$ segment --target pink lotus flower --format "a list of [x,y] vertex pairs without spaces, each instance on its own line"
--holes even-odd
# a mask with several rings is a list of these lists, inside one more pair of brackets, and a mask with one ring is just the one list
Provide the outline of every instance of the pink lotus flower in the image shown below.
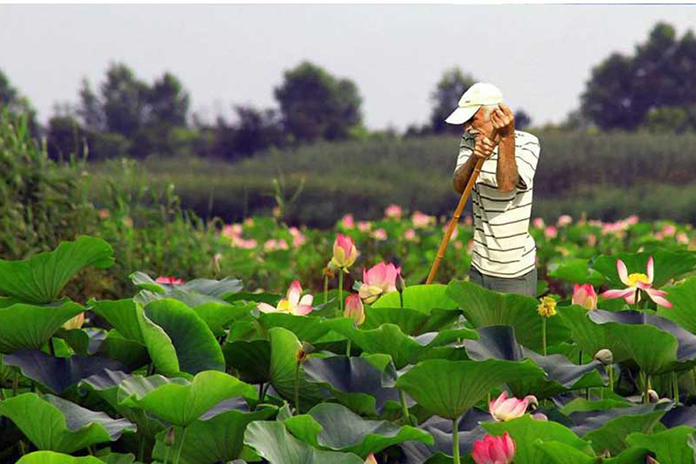
[[558,218],[557,223],[557,227],[562,227],[572,223],[572,217],[569,215],[562,215]]
[[351,229],[355,227],[353,215],[351,214],[345,214],[341,220],[342,225],[344,228]]
[[684,232],[680,232],[676,235],[676,239],[678,243],[683,245],[687,245],[689,244],[689,240],[688,235]]
[[359,288],[359,295],[365,303],[370,304],[377,300],[383,294],[396,291],[396,279],[401,270],[401,267],[396,267],[391,263],[387,266],[383,261],[368,270],[363,270],[363,282]]
[[417,236],[415,230],[411,228],[407,230],[406,231],[404,235],[404,236],[407,241],[415,241],[417,240]]
[[670,237],[675,235],[676,231],[676,227],[673,225],[667,225],[663,227],[662,232],[664,235]]
[[365,320],[365,315],[363,303],[359,295],[360,294],[352,294],[346,298],[344,316],[353,319],[358,326],[362,324]]
[[275,308],[268,304],[263,302],[259,303],[257,307],[261,311],[265,313],[276,313],[274,312],[286,313],[299,316],[303,316],[310,313],[312,310],[313,296],[308,294],[301,297],[302,291],[300,283],[296,280],[291,283],[285,298],[281,299]]
[[372,237],[376,239],[377,240],[386,240],[387,238],[387,233],[385,229],[381,228],[379,228],[373,232]]
[[633,225],[639,222],[639,217],[636,215],[632,215],[627,218],[623,221],[630,225]]
[[305,243],[306,243],[306,237],[298,228],[294,227],[290,227],[289,231],[293,238],[292,246],[295,248],[299,248],[300,247]]
[[348,269],[355,261],[358,255],[358,253],[353,240],[350,236],[338,233],[333,246],[333,256],[331,261],[337,268],[342,269],[348,274]]
[[637,290],[643,290],[655,303],[672,309],[672,304],[663,297],[667,292],[651,288],[654,277],[654,261],[652,256],[648,260],[646,274],[638,273],[633,273],[629,275],[625,263],[619,259],[617,261],[617,271],[621,281],[628,287],[622,290],[615,289],[605,291],[600,296],[607,299],[620,298],[624,298],[628,304],[635,304],[640,301],[640,292]]
[[157,283],[169,285],[180,285],[184,283],[184,281],[180,279],[173,276],[160,276],[154,281]]
[[391,204],[390,206],[386,208],[385,212],[385,216],[388,218],[400,219],[402,215],[402,208],[395,204]]
[[100,209],[99,212],[99,217],[102,219],[106,219],[110,217],[110,213],[108,210],[104,209]]
[[467,215],[464,220],[465,225],[470,226],[473,224],[473,220],[471,216],[472,215]]
[[476,441],[474,444],[474,449],[472,453],[472,457],[477,464],[508,464],[512,462],[516,451],[516,445],[507,431],[501,436],[497,436],[485,435],[483,441]]
[[544,230],[544,234],[546,239],[552,239],[557,237],[558,233],[557,229],[553,226],[547,226]]
[[524,415],[530,402],[533,404],[538,405],[537,397],[530,395],[519,401],[517,398],[507,398],[507,392],[503,391],[498,398],[489,403],[489,411],[495,420],[505,422],[520,417]]
[[285,250],[289,249],[287,242],[283,239],[278,240],[274,239],[268,239],[264,244],[264,252],[270,252],[278,250]]
[[372,229],[372,224],[368,221],[360,221],[358,224],[358,229],[362,232],[366,232]]
[[535,228],[539,229],[543,229],[545,226],[545,224],[543,218],[537,217],[533,219],[532,223]]
[[575,284],[574,287],[572,299],[572,304],[579,305],[589,310],[597,309],[597,295],[594,288],[591,284],[585,284],[581,285]]
[[435,218],[431,216],[425,214],[419,211],[415,211],[411,217],[414,228],[424,228],[435,222]]
[[593,247],[595,246],[597,242],[597,238],[596,235],[592,234],[590,234],[587,241],[588,242],[588,246]]
[[[458,234],[458,224],[455,224],[454,228],[450,237],[450,240],[454,240],[457,238]],[[444,227],[443,228],[443,234],[446,233],[447,229],[448,228],[451,221],[448,221]]]

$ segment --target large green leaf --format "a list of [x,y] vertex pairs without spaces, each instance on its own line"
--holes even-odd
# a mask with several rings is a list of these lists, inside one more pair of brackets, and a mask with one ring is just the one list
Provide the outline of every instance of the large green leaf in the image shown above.
[[124,431],[134,432],[136,427],[125,419],[116,420],[112,419],[104,413],[91,411],[63,399],[50,395],[39,396],[34,393],[26,393],[0,402],[0,414],[8,417],[27,437],[38,449],[69,453],[82,449],[90,445],[100,443],[117,440]]
[[383,324],[378,329],[366,330],[356,327],[353,321],[347,318],[340,318],[328,321],[324,324],[346,337],[365,352],[370,353],[381,353],[390,355],[395,365],[399,369],[416,362],[429,351],[437,347],[441,347],[462,339],[474,339],[478,337],[475,331],[466,328],[450,329],[422,334],[416,338],[404,334],[398,326],[393,324]]
[[11,296],[28,303],[50,303],[56,299],[67,282],[82,268],[90,265],[100,268],[109,268],[114,262],[113,251],[110,245],[104,240],[87,236],[80,236],[77,240],[69,242],[63,242],[53,251],[38,254],[26,260],[16,261],[0,260],[0,293],[7,296]]
[[544,378],[527,381],[512,381],[508,383],[514,395],[520,398],[532,393],[538,398],[544,398],[583,388],[602,387],[604,383],[598,371],[601,364],[594,360],[584,365],[576,365],[561,355],[554,355],[542,356],[518,344],[515,338],[513,328],[508,326],[491,326],[478,329],[480,340],[467,340],[463,342],[469,358],[478,361],[489,359],[502,359],[512,361],[516,361],[528,358],[544,370],[546,374]]
[[179,301],[167,299],[153,301],[144,308],[132,299],[124,300],[91,302],[92,308],[95,313],[103,317],[126,338],[141,343],[146,347],[158,371],[167,375],[177,375],[180,371],[192,374],[208,369],[224,371],[225,366],[222,351],[215,337],[205,322],[196,315],[195,311]]
[[[476,328],[489,326],[506,325],[514,327],[517,341],[523,345],[537,352],[542,352],[543,347],[542,320],[537,311],[539,301],[529,296],[514,294],[505,294],[486,289],[470,282],[460,281],[451,281],[447,289],[447,295],[459,303],[467,320]],[[547,320],[547,343],[551,345],[565,341],[569,335],[569,331],[557,317],[552,317]]]
[[645,460],[647,450],[640,448],[630,448],[625,450],[617,456],[610,458],[602,458],[591,456],[569,445],[555,441],[549,441],[543,442],[539,439],[535,444],[545,455],[547,462],[557,464],[642,464]]
[[19,303],[0,308],[0,353],[10,353],[19,349],[40,349],[65,322],[84,311],[83,306],[67,300],[46,305],[38,305]]
[[294,438],[281,422],[257,421],[248,425],[244,441],[249,446],[256,450],[258,454],[271,464],[363,464],[365,460],[354,454],[318,450]]
[[[676,335],[666,331],[666,323],[671,324],[677,335],[680,329],[667,320],[654,316],[636,311],[627,311],[615,312],[599,310],[589,312],[589,317],[592,321],[605,327],[607,332],[607,348],[613,351],[625,353],[638,364],[642,371],[651,375],[669,370],[679,362],[686,362],[696,357],[696,336],[682,330],[680,335],[688,335],[693,339],[687,341],[691,346],[685,346],[683,352],[679,352],[679,341]],[[683,359],[679,354],[685,354]]]
[[376,356],[385,356],[383,355],[368,355],[364,357],[357,357],[335,356],[324,358],[315,358],[307,360],[303,365],[306,377],[309,382],[316,383],[330,390],[339,402],[358,414],[376,416],[381,413],[387,401],[400,402],[399,391],[387,385],[393,385],[397,376],[395,367],[388,356],[389,362],[384,367],[376,365],[370,360]]
[[571,330],[571,337],[580,347],[584,352],[592,356],[602,349],[612,349],[613,357],[616,363],[621,362],[629,358],[630,354],[618,343],[611,343],[611,335],[606,327],[592,321],[589,317],[590,312],[581,306],[575,305],[569,306],[561,306],[557,307],[558,315]]
[[67,454],[52,452],[54,451],[36,451],[26,455],[16,462],[16,464],[104,464],[104,461],[92,456],[74,457]]
[[145,314],[149,320],[161,327],[171,339],[175,349],[179,365],[181,371],[193,374],[208,370],[225,371],[225,363],[221,348],[212,332],[206,323],[197,315],[195,311],[179,301],[167,299],[152,302],[145,307]]
[[10,355],[4,355],[3,362],[8,365],[19,367],[23,375],[41,384],[56,394],[60,394],[78,384],[81,380],[108,369],[115,370],[122,370],[123,366],[119,362],[108,359],[97,357],[72,356],[68,358],[57,358],[38,350],[19,350]]
[[187,426],[207,411],[222,401],[232,397],[241,396],[255,400],[258,395],[256,389],[227,374],[215,371],[205,371],[196,374],[192,382],[182,378],[168,379],[159,375],[148,377],[134,376],[122,381],[119,386],[119,404],[129,407],[144,409],[173,424]]
[[[626,439],[627,435],[637,432],[651,433],[665,412],[659,410],[641,414],[627,414],[619,416],[604,422],[602,426],[585,434],[583,438],[591,442],[592,446],[597,453],[602,453],[607,449],[613,457],[628,448],[629,444]],[[599,415],[601,419],[605,415]],[[573,418],[577,418],[577,413]]]
[[669,300],[673,307],[669,308],[658,305],[657,310],[657,315],[667,318],[671,320],[690,332],[696,334],[696,311],[693,310],[696,305],[696,276],[686,280],[683,284],[671,288],[665,289],[668,293],[665,298]]
[[227,365],[235,369],[242,381],[252,384],[263,383],[270,381],[270,372],[271,354],[270,343],[266,340],[259,340],[245,341],[241,340],[239,341],[228,341],[222,348],[226,361]]
[[[245,412],[234,410],[226,411],[204,420],[196,420],[187,427],[185,436],[180,432],[175,434],[176,440],[170,449],[177,449],[181,444],[182,435],[184,440],[181,458],[178,464],[207,464],[221,462],[228,462],[240,457],[243,447],[244,434],[248,424],[255,421],[265,420],[275,414],[276,408],[265,408],[254,412]],[[165,438],[167,431],[162,431],[157,436],[156,444],[153,451],[153,457],[167,464],[167,447],[165,443]],[[169,455],[173,463],[174,452]]]
[[[501,435],[505,432],[509,433],[516,445],[515,464],[549,464],[554,463],[537,444],[541,439],[541,442],[552,441],[560,442],[573,448],[587,455],[592,455],[592,451],[587,442],[581,439],[570,429],[556,422],[532,419],[528,414],[507,422],[485,422],[481,425],[490,433],[494,435]],[[577,453],[572,453],[577,456],[582,456]],[[578,464],[583,462],[578,460]]]
[[210,279],[197,279],[178,285],[160,284],[142,272],[136,272],[130,275],[133,284],[142,289],[135,299],[140,303],[145,305],[158,299],[174,299],[193,307],[212,302],[223,303],[228,298],[239,292],[244,287],[240,279],[226,278],[219,281]]
[[365,310],[366,317],[364,323],[360,326],[364,330],[377,329],[383,324],[396,324],[406,335],[415,336],[430,332],[434,332],[451,327],[453,323],[457,320],[460,314],[460,310],[444,309],[432,309],[428,314],[420,310],[405,308],[368,307]]
[[619,278],[616,265],[618,258],[625,263],[629,274],[636,273],[646,274],[648,259],[652,256],[654,260],[654,274],[653,287],[659,288],[671,279],[677,278],[694,269],[696,265],[696,253],[683,251],[679,252],[671,252],[657,248],[651,253],[632,253],[624,252],[609,256],[600,256],[593,262],[592,267],[606,276],[612,288],[624,288],[625,286]]
[[595,270],[591,269],[587,259],[577,258],[563,261],[562,265],[550,266],[548,274],[550,277],[566,281],[571,283],[584,284],[588,283],[594,286],[600,286],[606,282],[606,278],[602,274]]
[[319,339],[328,333],[330,328],[324,324],[321,319],[315,317],[297,316],[289,314],[275,313],[260,313],[258,320],[261,326],[266,330],[276,327],[282,327],[294,333],[299,340],[312,343]]
[[657,460],[660,464],[695,464],[694,452],[688,444],[689,440],[695,432],[694,428],[684,426],[680,426],[664,431],[649,435],[641,433],[634,433],[627,436],[626,442],[632,446],[643,447],[655,453]]
[[285,399],[294,403],[296,382],[296,372],[299,376],[299,386],[300,406],[301,410],[307,410],[312,406],[322,400],[324,396],[319,386],[313,383],[307,382],[303,369],[296,370],[298,365],[297,354],[302,345],[296,336],[290,331],[280,327],[276,327],[269,330],[269,337],[271,350],[270,371],[270,382],[277,392]]
[[283,422],[288,430],[299,439],[318,448],[338,451],[351,452],[363,457],[369,454],[378,452],[390,446],[407,441],[419,441],[430,445],[434,444],[432,436],[425,431],[409,426],[397,426],[387,421],[373,421],[365,420],[342,405],[329,403],[323,403],[314,407],[306,414],[289,418]]
[[454,419],[458,418],[479,401],[494,387],[509,381],[530,379],[544,377],[544,372],[531,361],[507,361],[491,359],[484,361],[451,361],[434,359],[420,362],[397,380],[396,387],[402,389],[418,402],[423,407],[430,412],[445,418]]
[[[457,302],[453,301],[446,293],[447,286],[440,284],[431,284],[429,285],[418,285],[408,286],[403,293],[404,308],[414,309],[427,314],[434,308],[441,309],[457,309]],[[398,292],[391,292],[378,299],[372,306],[374,308],[397,308],[401,307],[400,297]]]

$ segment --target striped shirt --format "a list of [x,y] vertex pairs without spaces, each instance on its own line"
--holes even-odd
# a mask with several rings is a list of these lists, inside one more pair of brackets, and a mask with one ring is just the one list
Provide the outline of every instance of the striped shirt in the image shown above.
[[[474,245],[472,253],[472,265],[482,274],[504,278],[512,278],[519,277],[533,270],[536,264],[536,248],[534,239],[529,233],[529,225],[532,206],[533,180],[540,152],[540,145],[537,137],[527,132],[515,131],[515,157],[518,174],[520,179],[515,189],[509,192],[500,192],[497,188],[496,174],[498,154],[498,147],[494,149],[492,156],[483,163],[481,172],[472,190],[472,200],[474,220]],[[474,136],[465,132],[460,143],[459,154],[455,171],[466,162],[473,152]]]

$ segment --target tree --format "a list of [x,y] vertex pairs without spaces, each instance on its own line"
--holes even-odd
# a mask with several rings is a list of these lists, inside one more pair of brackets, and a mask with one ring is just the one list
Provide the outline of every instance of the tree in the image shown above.
[[101,101],[108,131],[120,134],[127,138],[131,138],[145,124],[146,102],[149,90],[145,83],[137,79],[133,71],[124,64],[112,64],[108,70],[106,80],[101,87]]
[[10,114],[15,115],[25,114],[27,118],[27,124],[32,135],[37,136],[39,131],[39,127],[36,118],[36,112],[27,98],[21,95],[17,89],[13,87],[5,73],[0,70],[0,115],[5,108]]
[[295,141],[311,142],[319,139],[336,140],[348,138],[352,128],[361,124],[362,118],[360,108],[362,101],[356,85],[352,81],[334,77],[322,68],[309,62],[303,62],[295,68],[285,72],[283,83],[273,91],[279,104],[282,118],[282,123],[288,135]]
[[190,102],[189,94],[183,89],[183,85],[175,76],[170,73],[166,72],[160,79],[156,80],[151,88],[147,91],[147,117],[146,122],[151,125],[164,125],[171,126],[186,127]]
[[445,120],[458,105],[459,100],[464,92],[476,82],[470,74],[463,74],[459,68],[455,67],[445,72],[431,95],[431,100],[433,104],[433,108],[430,119],[433,133],[456,132],[460,132],[462,128],[446,123]]
[[515,125],[516,130],[523,130],[531,126],[532,120],[530,116],[523,109],[519,109],[514,113]]
[[615,129],[634,130],[646,124],[649,114],[655,114],[655,110],[664,107],[687,107],[696,103],[696,39],[690,30],[678,41],[674,27],[665,23],[659,23],[652,29],[646,42],[637,46],[632,56],[614,53],[593,69],[585,91],[581,97],[581,114],[602,129]]

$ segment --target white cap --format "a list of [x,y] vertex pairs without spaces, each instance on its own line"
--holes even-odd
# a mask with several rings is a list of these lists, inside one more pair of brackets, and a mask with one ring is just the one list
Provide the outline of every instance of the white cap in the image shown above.
[[502,92],[494,85],[489,83],[475,83],[463,94],[459,101],[458,107],[445,121],[451,124],[462,124],[469,120],[478,110],[482,105],[495,105],[503,102]]

